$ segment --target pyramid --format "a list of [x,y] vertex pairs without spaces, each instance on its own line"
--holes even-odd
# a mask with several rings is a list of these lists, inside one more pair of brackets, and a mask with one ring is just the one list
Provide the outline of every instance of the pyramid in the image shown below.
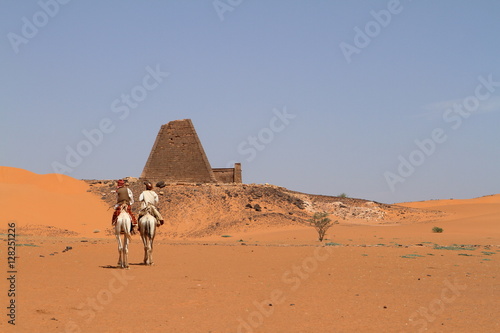
[[159,181],[164,181],[168,183],[177,182],[202,183],[215,183],[217,181],[195,129],[190,119],[182,119],[169,122],[161,127],[140,178],[154,182]]

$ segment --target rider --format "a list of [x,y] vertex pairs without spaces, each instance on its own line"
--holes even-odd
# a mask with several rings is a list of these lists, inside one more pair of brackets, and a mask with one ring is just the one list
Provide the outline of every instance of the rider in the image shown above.
[[117,202],[115,206],[115,210],[112,219],[112,225],[115,225],[119,214],[120,214],[120,208],[121,204],[126,203],[127,205],[127,211],[131,217],[132,221],[131,231],[134,229],[132,228],[138,224],[136,218],[132,212],[131,206],[134,202],[133,195],[131,190],[124,185],[126,185],[124,180],[121,179],[117,181],[117,191],[116,189],[117,197]]
[[145,209],[149,204],[152,209],[152,215],[156,218],[157,222],[157,227],[164,224],[163,218],[156,207],[154,206],[158,204],[158,195],[152,190],[153,188],[152,184],[147,181],[143,183],[146,185],[146,190],[141,193],[139,197],[139,201],[141,202],[141,209],[139,213],[139,220],[145,213]]

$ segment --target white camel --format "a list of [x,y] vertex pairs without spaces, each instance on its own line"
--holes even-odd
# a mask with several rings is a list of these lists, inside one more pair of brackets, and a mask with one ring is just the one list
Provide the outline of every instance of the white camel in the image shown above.
[[[128,245],[131,239],[130,229],[131,227],[131,217],[127,211],[128,205],[123,203],[120,207],[120,213],[117,218],[117,221],[115,227],[115,234],[118,241],[118,245],[119,257],[118,266],[121,268],[129,268],[128,259]],[[120,236],[122,232],[124,234],[123,243]]]
[[150,203],[145,209],[145,214],[139,220],[139,229],[142,241],[144,245],[144,264],[150,266],[148,265],[153,265],[152,255],[153,249],[153,243],[155,235],[155,231],[157,222],[151,211]]

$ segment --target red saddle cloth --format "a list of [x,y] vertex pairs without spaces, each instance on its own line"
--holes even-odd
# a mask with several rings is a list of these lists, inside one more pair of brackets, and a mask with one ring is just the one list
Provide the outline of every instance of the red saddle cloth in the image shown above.
[[[118,217],[121,211],[121,209],[119,205],[115,210],[112,217],[112,225],[115,225]],[[132,212],[131,207],[132,206],[128,205],[127,210],[132,219],[132,224],[136,226],[137,222],[136,218]]]

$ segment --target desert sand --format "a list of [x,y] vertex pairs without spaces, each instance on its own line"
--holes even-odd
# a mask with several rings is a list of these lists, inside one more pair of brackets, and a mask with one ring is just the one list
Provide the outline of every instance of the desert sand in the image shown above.
[[[101,181],[87,182],[60,175],[38,175],[22,169],[0,167],[0,207],[2,212],[0,252],[3,274],[0,285],[0,303],[3,309],[0,332],[455,332],[498,332],[500,313],[500,194],[464,200],[436,200],[386,205],[353,199],[327,198],[302,194],[271,186],[211,187],[180,185],[161,189],[160,206],[167,222],[160,228],[155,242],[153,266],[142,266],[143,248],[139,235],[134,235],[129,250],[130,270],[117,269],[117,243],[110,230],[114,183]],[[316,210],[329,210],[340,223],[330,228],[323,243],[318,241],[316,231],[303,223]],[[9,229],[15,228],[15,260],[9,268]],[[136,200],[142,188],[140,183],[131,184]],[[432,233],[434,226],[442,227],[443,233]]]

